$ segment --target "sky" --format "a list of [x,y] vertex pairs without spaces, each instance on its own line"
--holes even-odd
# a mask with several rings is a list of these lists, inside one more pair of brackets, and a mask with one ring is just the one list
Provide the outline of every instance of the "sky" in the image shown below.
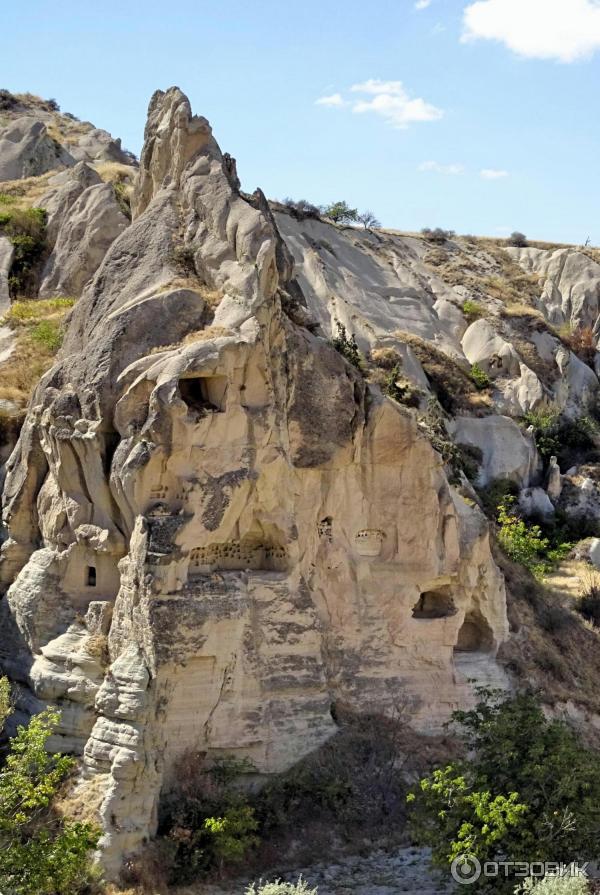
[[320,205],[344,198],[351,206],[373,211],[384,226],[407,230],[438,226],[466,234],[503,236],[517,229],[536,239],[600,245],[600,0],[302,0],[230,0],[221,3],[198,0],[104,0],[101,5],[72,0],[3,2],[0,87],[55,98],[63,109],[121,136],[124,146],[140,154],[148,102],[154,90],[177,85],[189,96],[194,112],[208,117],[221,148],[236,157],[243,190],[252,191],[259,185],[270,198],[304,198]]

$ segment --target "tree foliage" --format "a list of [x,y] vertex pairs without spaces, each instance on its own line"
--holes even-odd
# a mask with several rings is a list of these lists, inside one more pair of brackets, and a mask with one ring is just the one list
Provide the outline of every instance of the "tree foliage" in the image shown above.
[[[32,718],[27,727],[21,726],[10,743],[10,750],[0,774],[0,892],[12,895],[73,895],[83,888],[90,876],[90,852],[97,844],[99,833],[91,824],[70,821],[58,817],[52,810],[52,803],[62,783],[74,765],[74,760],[66,756],[47,754],[46,743],[59,719],[57,712],[46,711]],[[7,686],[2,682],[0,692],[4,698]]]
[[356,208],[351,208],[345,201],[341,200],[330,204],[324,209],[323,214],[335,223],[340,224],[346,224],[354,222],[358,220],[358,212]]
[[[526,693],[504,699],[500,693],[482,690],[478,704],[472,711],[454,713],[453,720],[459,724],[467,758],[441,769],[422,779],[410,794],[412,832],[421,843],[431,846],[434,863],[445,868],[458,856],[473,854],[481,861],[571,862],[595,860],[600,854],[600,766],[597,753],[585,747],[576,733],[564,723],[547,719],[536,695]],[[493,878],[494,890],[501,891],[501,880]]]

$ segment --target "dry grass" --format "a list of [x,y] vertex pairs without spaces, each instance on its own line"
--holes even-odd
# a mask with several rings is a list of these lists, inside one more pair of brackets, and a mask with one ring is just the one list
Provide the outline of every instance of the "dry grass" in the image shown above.
[[204,329],[191,332],[184,337],[180,342],[171,344],[164,346],[157,346],[151,350],[150,354],[158,354],[181,349],[186,346],[199,342],[207,341],[232,334],[230,330],[220,326],[209,326]]
[[93,166],[103,181],[112,183],[132,181],[137,171],[130,166],[116,162],[100,162]]
[[91,656],[99,659],[100,664],[104,666],[108,664],[109,655],[108,648],[108,640],[107,635],[100,632],[92,634],[86,640],[84,650]]
[[204,300],[209,307],[215,309],[219,304],[223,297],[222,291],[211,288],[202,283],[196,278],[189,276],[187,277],[177,277],[164,284],[160,290],[161,294],[162,293],[176,289],[186,289],[194,292]]
[[0,182],[0,195],[12,197],[15,201],[16,207],[28,208],[36,206],[40,198],[48,191],[48,182],[50,178],[56,175],[57,171],[55,170],[39,176],[24,178],[21,180]]
[[55,804],[58,814],[71,820],[96,824],[100,823],[100,817],[99,813],[102,801],[106,792],[106,788],[110,776],[106,774],[96,774],[87,779],[71,780]]
[[0,368],[0,397],[24,406],[41,377],[51,366],[60,346],[63,325],[65,317],[74,303],[74,299],[58,299],[15,301],[1,323],[15,329],[17,341],[15,350],[12,355]]
[[517,303],[511,303],[503,308],[500,312],[501,316],[505,318],[526,318],[528,322],[533,321],[538,321],[543,324],[545,328],[551,328],[545,319],[543,313],[538,309],[529,305]]

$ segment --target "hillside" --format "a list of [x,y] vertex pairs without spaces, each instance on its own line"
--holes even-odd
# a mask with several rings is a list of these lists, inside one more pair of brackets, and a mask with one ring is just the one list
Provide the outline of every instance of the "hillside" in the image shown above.
[[254,779],[272,779],[336,740],[345,718],[401,718],[416,753],[444,747],[444,726],[454,710],[472,708],[478,687],[539,689],[548,714],[570,720],[594,743],[600,722],[599,604],[580,604],[583,590],[595,597],[594,562],[600,560],[600,362],[596,346],[600,309],[600,255],[589,247],[507,244],[503,241],[450,234],[418,235],[341,225],[241,189],[234,158],[220,150],[207,120],[194,114],[178,87],[151,98],[140,164],[107,133],[59,112],[52,101],[0,92],[0,403],[4,489],[0,617],[0,670],[17,685],[17,722],[51,704],[62,710],[52,747],[78,756],[80,771],[70,799],[100,822],[102,862],[110,879],[155,832],[162,803],[175,788],[182,752],[252,761]]

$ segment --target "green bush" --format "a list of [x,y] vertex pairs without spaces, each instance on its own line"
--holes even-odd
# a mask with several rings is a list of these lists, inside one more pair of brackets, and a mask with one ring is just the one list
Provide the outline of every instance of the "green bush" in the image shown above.
[[42,258],[46,243],[46,210],[39,208],[29,208],[25,209],[16,207],[11,203],[3,203],[3,207],[0,211],[0,234],[7,235],[14,247],[14,255],[9,278],[9,286],[13,295],[26,291],[28,287],[32,286],[35,268]]
[[31,337],[33,341],[43,346],[51,351],[56,351],[61,347],[63,339],[63,331],[60,322],[49,319],[40,321],[31,329]]
[[595,448],[600,440],[600,429],[597,422],[589,415],[583,415],[577,418],[570,418],[561,415],[557,408],[549,406],[529,412],[522,418],[525,424],[532,427],[537,448],[542,458],[547,462],[551,456],[555,455],[563,468],[572,465],[572,461],[579,461],[586,453]]
[[407,406],[415,407],[419,407],[422,390],[413,385],[404,375],[400,364],[397,364],[387,375],[383,384],[382,389],[385,394],[392,399]]
[[349,338],[345,326],[338,320],[336,320],[337,335],[333,338],[332,343],[333,347],[351,364],[357,369],[362,371],[364,365],[362,356],[359,350],[354,333]]
[[476,363],[471,366],[470,373],[470,377],[478,390],[483,390],[487,388],[491,385],[491,380],[485,371]]
[[201,757],[187,751],[180,758],[177,768],[178,787],[164,799],[159,820],[159,833],[169,847],[168,862],[169,883],[174,885],[188,883],[215,870],[240,863],[259,842],[256,832],[258,828],[255,812],[239,783],[242,776],[255,770],[250,764],[230,758],[224,758],[210,766]]
[[[434,864],[447,868],[455,858],[472,854],[482,862],[495,860],[556,862],[593,861],[600,856],[600,844],[597,833],[600,816],[600,764],[597,753],[584,745],[578,734],[562,722],[547,719],[536,695],[522,694],[508,698],[496,692],[481,690],[479,702],[472,711],[454,713],[453,720],[458,725],[467,758],[445,767],[422,779],[409,794],[410,828],[418,843],[431,846]],[[501,880],[493,879],[493,891],[509,891],[515,883],[504,888]],[[472,889],[485,887],[487,881],[482,878]]]
[[296,883],[283,882],[279,879],[271,882],[262,883],[262,880],[249,886],[243,895],[317,895],[319,889],[309,887],[305,881],[300,877]]
[[540,525],[526,522],[515,511],[516,498],[510,495],[503,498],[498,506],[497,517],[499,526],[498,535],[498,541],[510,559],[523,565],[537,577],[541,577],[549,572],[554,565],[564,559],[573,546],[570,542],[552,544],[549,538],[545,536]]
[[[47,711],[33,717],[27,727],[21,726],[10,743],[10,749],[0,775],[0,890],[16,895],[74,895],[84,889],[91,879],[90,852],[98,844],[99,832],[91,824],[70,821],[56,816],[52,811],[52,802],[64,780],[76,763],[71,758],[46,753],[46,742],[59,721],[58,713]],[[6,685],[2,684],[2,694],[6,701]]]
[[470,321],[474,321],[483,315],[483,310],[480,304],[473,300],[467,298],[462,305],[462,310],[465,317]]

